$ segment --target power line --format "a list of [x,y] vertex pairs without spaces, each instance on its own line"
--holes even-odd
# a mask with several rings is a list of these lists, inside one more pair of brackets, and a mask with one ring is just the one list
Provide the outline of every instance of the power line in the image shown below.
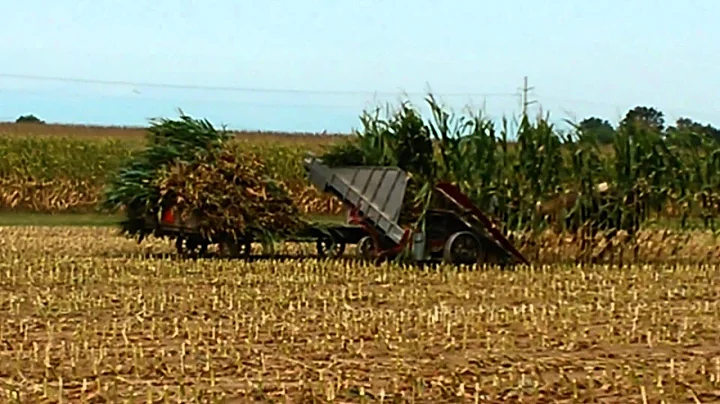
[[[368,107],[369,102],[359,102],[353,105],[347,102],[334,104],[329,102],[324,103],[306,102],[264,102],[229,100],[221,100],[220,103],[227,104],[234,107],[239,106],[257,108],[279,108],[284,109],[299,108],[351,109],[355,109]],[[194,99],[177,101],[179,100],[170,96],[146,96],[140,93],[115,94],[111,93],[109,94],[66,91],[62,93],[62,98],[85,99],[98,96],[104,99],[117,99],[127,101],[148,100],[158,102],[165,102],[180,103],[186,102],[193,103],[206,101]],[[4,94],[19,94],[37,96],[47,95],[48,91],[24,89],[4,89],[0,87],[0,95]]]
[[[0,78],[36,81],[45,81],[71,83],[154,88],[197,90],[224,92],[235,92],[277,94],[290,94],[352,96],[364,96],[373,97],[405,95],[409,97],[426,96],[427,93],[408,92],[370,91],[353,91],[349,90],[341,91],[253,87],[223,86],[214,86],[168,83],[141,82],[118,80],[103,80],[74,77],[48,76],[6,73],[0,73]],[[524,77],[523,86],[519,92],[511,93],[452,93],[434,94],[440,98],[449,97],[503,97],[520,99],[521,110],[525,113],[530,105],[539,103],[541,101],[529,99],[529,95],[535,88],[529,86],[528,79]],[[592,105],[617,108],[620,112],[620,104],[565,97],[551,95],[535,94],[541,100]],[[672,115],[696,114],[710,116],[715,115],[707,111],[688,110],[684,108],[669,107],[664,109]],[[300,107],[300,105],[276,104],[264,104],[246,103],[250,105],[269,107],[291,108]],[[323,105],[317,104],[311,105],[303,104],[302,107],[355,108],[357,106],[343,105]],[[27,92],[27,90],[14,90]]]
[[[347,90],[343,91],[276,88],[250,87],[224,86],[212,86],[170,83],[163,83],[141,82],[114,80],[104,80],[70,77],[27,75],[23,74],[0,73],[0,78],[6,78],[39,81],[51,81],[55,82],[89,84],[112,85],[153,88],[178,89],[213,91],[259,93],[294,94],[352,96],[395,96],[399,95],[416,96],[426,96],[426,93],[375,91],[353,91]],[[436,95],[440,97],[517,97],[517,93],[445,93]]]

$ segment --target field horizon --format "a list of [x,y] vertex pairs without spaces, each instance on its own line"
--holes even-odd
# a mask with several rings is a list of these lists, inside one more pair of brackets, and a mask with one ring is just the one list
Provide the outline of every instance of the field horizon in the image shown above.
[[[67,136],[75,138],[121,138],[144,137],[146,131],[150,125],[140,126],[116,125],[79,124],[69,123],[47,123],[13,122],[0,122],[0,135],[29,136]],[[226,129],[240,137],[251,137],[274,138],[291,136],[300,137],[304,139],[323,140],[333,140],[353,135],[350,133],[308,132],[299,131],[295,132],[289,132],[266,130],[249,130],[228,128]],[[218,130],[222,125],[211,122]]]

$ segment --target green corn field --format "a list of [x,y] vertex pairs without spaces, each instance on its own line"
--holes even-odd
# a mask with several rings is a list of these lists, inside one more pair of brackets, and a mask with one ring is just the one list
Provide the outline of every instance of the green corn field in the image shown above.
[[[309,151],[321,154],[332,164],[363,164],[398,165],[411,173],[418,184],[446,181],[456,182],[482,208],[508,231],[531,231],[547,229],[600,231],[621,230],[633,233],[642,225],[659,220],[675,220],[683,226],[696,225],[714,229],[718,206],[718,171],[720,167],[720,149],[716,140],[690,130],[661,131],[638,120],[620,125],[610,143],[600,143],[597,137],[580,129],[561,131],[548,116],[529,117],[493,123],[479,112],[456,113],[442,106],[431,95],[426,98],[431,114],[423,117],[416,106],[403,102],[399,107],[362,112],[360,128],[351,136],[308,141],[262,141],[262,136],[233,139],[262,158],[273,176],[285,182],[305,212],[320,214],[339,214],[342,208],[326,196],[314,191],[305,179],[301,158]],[[94,211],[108,179],[138,150],[138,140],[98,135],[96,140],[87,136],[18,136],[17,130],[13,135],[0,138],[0,180],[4,186],[0,207],[5,210],[50,211]],[[427,189],[418,189],[408,197],[418,203],[426,195]]]

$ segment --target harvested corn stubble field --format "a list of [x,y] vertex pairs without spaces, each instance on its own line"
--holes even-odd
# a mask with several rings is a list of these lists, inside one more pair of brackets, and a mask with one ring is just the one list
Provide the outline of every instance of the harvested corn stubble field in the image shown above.
[[557,265],[504,271],[498,269],[402,268],[391,264],[372,266],[356,262],[179,260],[161,255],[172,250],[168,243],[153,241],[140,245],[116,235],[116,230],[97,228],[0,227],[0,383],[4,402],[490,402],[710,403],[720,401],[720,267],[713,265],[636,265],[619,269]]

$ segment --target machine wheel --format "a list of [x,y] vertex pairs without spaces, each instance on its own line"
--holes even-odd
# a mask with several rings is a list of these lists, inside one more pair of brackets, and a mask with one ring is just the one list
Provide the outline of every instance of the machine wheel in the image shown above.
[[373,240],[370,236],[366,236],[361,238],[357,244],[357,254],[359,258],[364,259],[370,260],[375,258],[375,251],[376,247]]
[[318,257],[329,257],[336,258],[342,256],[345,250],[346,246],[345,242],[341,240],[336,240],[335,237],[329,236],[319,238],[316,242],[316,246]]
[[466,231],[461,231],[451,235],[446,242],[443,252],[443,259],[446,263],[465,264],[471,264],[479,262],[484,257],[484,252],[480,241],[473,233]]

